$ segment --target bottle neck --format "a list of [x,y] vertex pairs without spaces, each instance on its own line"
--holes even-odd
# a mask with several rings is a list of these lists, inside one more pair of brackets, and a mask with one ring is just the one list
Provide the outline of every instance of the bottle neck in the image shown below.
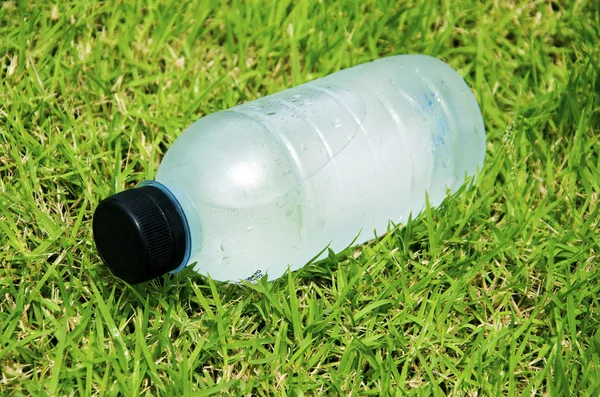
[[199,230],[196,213],[191,202],[188,198],[184,191],[176,186],[164,184],[154,180],[148,180],[139,184],[138,187],[151,186],[159,189],[165,193],[174,203],[179,214],[184,222],[186,238],[186,253],[180,265],[175,269],[169,272],[172,274],[180,272],[182,270],[189,264],[191,253],[196,251],[194,248],[198,246],[196,243],[200,235]]

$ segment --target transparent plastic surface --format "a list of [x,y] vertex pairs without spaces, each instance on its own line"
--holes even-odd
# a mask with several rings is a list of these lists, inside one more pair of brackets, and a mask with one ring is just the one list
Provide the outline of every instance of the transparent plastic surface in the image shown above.
[[415,216],[425,207],[426,191],[433,206],[440,205],[448,190],[454,191],[483,164],[485,152],[485,131],[479,107],[471,91],[457,72],[440,60],[423,55],[402,55],[385,58],[338,72],[329,76],[203,118],[192,125],[174,142],[160,165],[156,180],[171,190],[185,211],[192,234],[192,247],[189,261],[199,273],[208,274],[214,279],[235,281],[257,275],[269,274],[269,279],[279,278],[287,269],[297,270],[328,245],[335,251],[345,248],[359,235],[358,244],[386,231],[389,221],[405,222],[411,213]]

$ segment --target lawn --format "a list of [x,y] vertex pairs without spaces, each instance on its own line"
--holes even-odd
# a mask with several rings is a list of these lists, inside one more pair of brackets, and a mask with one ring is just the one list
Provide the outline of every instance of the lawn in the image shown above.
[[[596,1],[424,1],[207,1],[149,1],[2,1],[0,7],[0,395],[292,395],[600,395],[600,4]],[[134,286],[116,280],[99,260],[91,235],[91,214],[101,198],[154,177],[161,157],[181,131],[200,117],[378,57],[401,53],[424,53],[441,58],[457,69],[474,91],[482,108],[488,137],[486,162],[478,181],[374,242],[336,254],[274,282],[240,285],[223,284],[186,272]]]

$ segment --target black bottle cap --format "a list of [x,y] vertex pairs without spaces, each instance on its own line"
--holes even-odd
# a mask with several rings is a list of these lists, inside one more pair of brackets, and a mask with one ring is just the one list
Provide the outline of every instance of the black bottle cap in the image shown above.
[[93,219],[93,232],[96,245],[102,260],[115,276],[131,284],[140,283],[162,275],[177,268],[182,262],[186,253],[186,221],[177,210],[177,206],[169,196],[159,188],[152,186],[143,186],[115,194],[101,201],[95,211]]

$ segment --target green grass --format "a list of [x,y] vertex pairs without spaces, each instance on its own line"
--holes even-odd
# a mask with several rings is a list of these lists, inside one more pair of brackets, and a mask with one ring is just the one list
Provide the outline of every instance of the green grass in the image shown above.
[[[588,395],[600,395],[600,3],[593,1],[499,1],[483,4],[473,1],[289,1],[237,1],[143,2],[3,1],[0,8],[0,394],[19,395],[260,395]],[[91,237],[91,213],[101,198],[154,176],[163,152],[185,127],[202,116],[381,56],[404,53],[427,53],[445,60],[460,72],[475,91],[483,112],[488,135],[486,164],[478,182],[377,241],[335,256],[271,283],[225,285],[186,273],[131,287],[114,279],[100,262]]]

